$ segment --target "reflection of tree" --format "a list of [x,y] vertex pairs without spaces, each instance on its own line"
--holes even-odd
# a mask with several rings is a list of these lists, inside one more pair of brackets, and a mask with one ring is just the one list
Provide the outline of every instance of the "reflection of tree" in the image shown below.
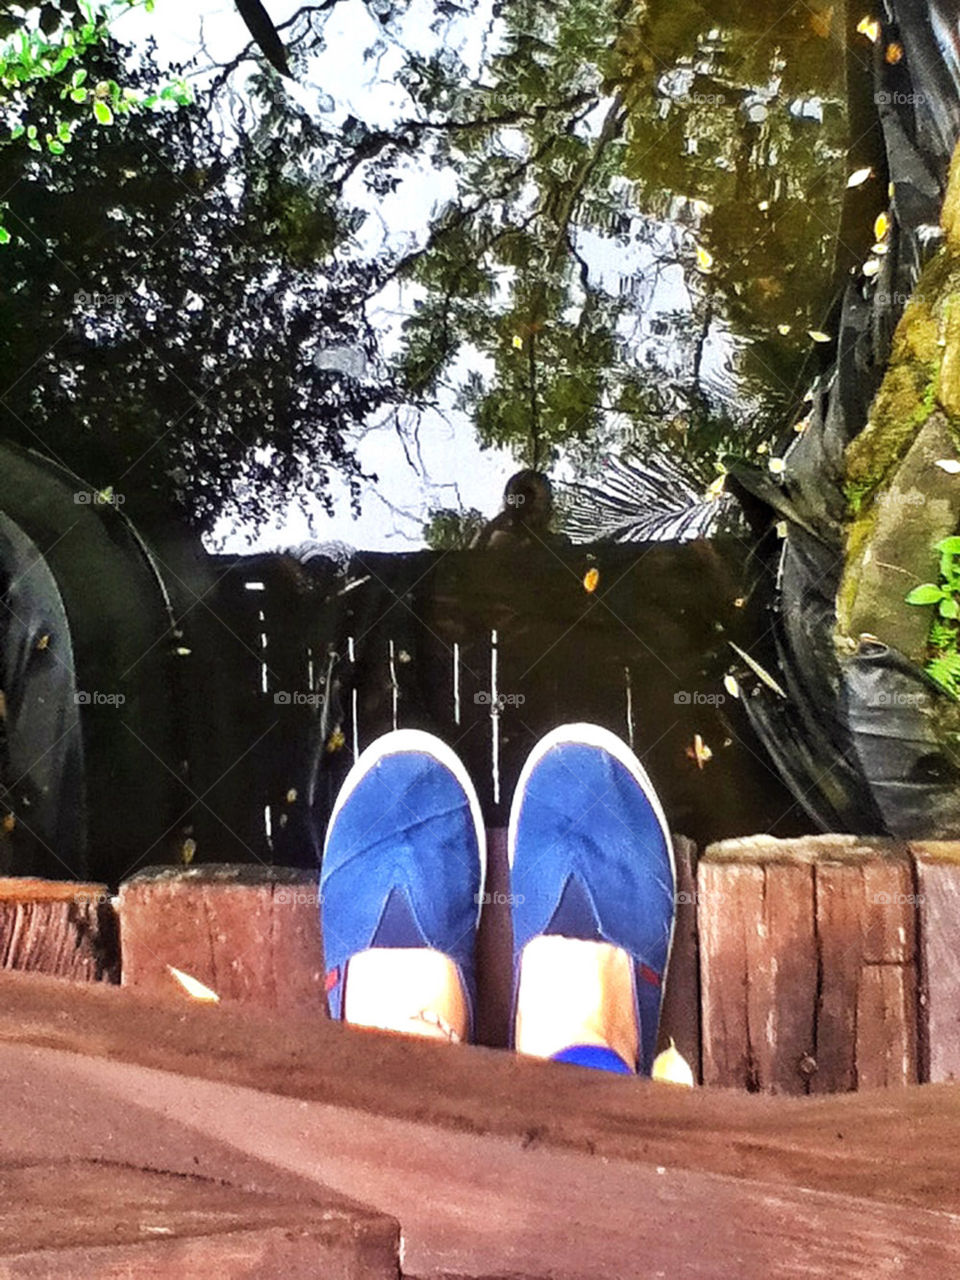
[[[10,146],[0,150],[0,186],[7,194],[14,241],[3,249],[0,346],[5,388],[0,407],[0,430],[6,436],[48,450],[90,481],[123,494],[131,511],[154,493],[201,529],[209,527],[223,507],[239,500],[250,517],[267,519],[298,489],[326,500],[331,469],[355,483],[360,470],[345,442],[345,433],[385,399],[385,390],[315,358],[331,344],[366,342],[354,319],[368,276],[338,265],[332,252],[355,226],[350,210],[305,176],[325,139],[302,113],[271,109],[269,98],[261,126],[228,150],[212,116],[198,107],[138,116],[78,135],[64,154],[53,157]],[[131,73],[122,51],[110,44],[91,57],[90,79],[110,79],[122,64],[127,84],[157,78],[149,60]],[[34,112],[52,117],[59,111],[58,85],[35,97]]]

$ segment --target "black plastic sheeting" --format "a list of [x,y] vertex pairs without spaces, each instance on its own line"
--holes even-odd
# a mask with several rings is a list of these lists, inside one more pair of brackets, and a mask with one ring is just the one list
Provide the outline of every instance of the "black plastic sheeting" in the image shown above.
[[[824,831],[874,832],[914,838],[960,836],[960,792],[957,767],[934,738],[932,722],[937,701],[945,697],[920,669],[888,647],[865,640],[853,656],[841,659],[834,648],[835,602],[844,560],[843,521],[846,505],[842,487],[844,449],[866,424],[869,407],[882,379],[894,330],[921,271],[940,243],[939,218],[951,156],[960,136],[960,21],[956,4],[943,0],[888,0],[883,7],[883,29],[872,63],[849,90],[872,99],[879,121],[871,163],[878,176],[892,183],[890,247],[878,275],[868,282],[858,273],[845,284],[832,320],[837,336],[833,361],[813,382],[808,427],[798,439],[785,432],[786,468],[783,484],[745,467],[735,469],[731,484],[763,540],[768,578],[757,590],[767,599],[765,623],[767,658],[787,698],[759,680],[744,702],[753,727],[812,820]],[[904,47],[904,57],[891,66],[883,50],[897,41]],[[786,523],[787,537],[781,541],[769,532],[770,518]]]

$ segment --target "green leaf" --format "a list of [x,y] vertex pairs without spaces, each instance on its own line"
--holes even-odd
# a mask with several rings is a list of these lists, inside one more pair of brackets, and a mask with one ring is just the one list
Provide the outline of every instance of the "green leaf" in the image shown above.
[[905,597],[906,603],[917,605],[926,605],[938,602],[943,596],[943,590],[937,585],[930,583],[926,583],[915,588]]
[[9,243],[11,238],[9,231],[4,227],[0,225],[0,245]]
[[63,154],[65,150],[63,143],[52,137],[47,140],[48,151],[55,155]]
[[960,555],[960,536],[950,536],[937,543],[935,549],[943,554],[944,552],[955,555]]
[[75,71],[71,81],[73,88],[79,88],[84,82],[87,76],[87,72],[86,69],[80,68]]
[[75,89],[69,95],[74,102],[83,103],[87,100],[88,92],[86,89],[81,88]]
[[15,140],[23,135],[25,131],[25,127],[21,124],[14,127],[9,134],[11,140]]
[[94,105],[94,114],[99,123],[105,125],[110,125],[113,121],[113,113],[107,103],[97,100]]
[[939,605],[939,613],[942,618],[957,619],[960,615],[960,607],[955,599],[951,597],[942,600]]

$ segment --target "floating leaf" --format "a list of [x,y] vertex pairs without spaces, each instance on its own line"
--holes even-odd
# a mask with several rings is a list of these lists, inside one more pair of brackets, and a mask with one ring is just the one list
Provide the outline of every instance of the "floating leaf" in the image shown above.
[[331,732],[326,744],[326,751],[331,754],[343,748],[345,744],[345,736],[339,726]]
[[703,247],[698,245],[696,251],[697,262],[700,269],[705,272],[709,272],[713,264],[713,256]]
[[210,1002],[219,1002],[220,996],[194,977],[168,964],[167,969],[190,996],[198,1000]]
[[782,323],[777,326],[778,331],[781,335],[785,336],[791,332],[791,325],[786,323]]
[[195,839],[188,838],[183,841],[180,851],[180,858],[182,865],[187,866],[191,864],[195,854],[197,845]]
[[862,18],[858,24],[856,29],[858,34],[862,34],[874,44],[878,41],[881,31],[879,21],[868,15]]
[[819,330],[808,330],[808,335],[814,342],[824,344],[832,341],[831,335]]
[[696,1086],[692,1070],[689,1064],[676,1048],[672,1036],[668,1047],[655,1057],[651,1071],[651,1079],[659,1081],[691,1087]]
[[518,349],[522,349],[523,345],[523,341],[522,337],[518,335],[514,335],[512,340],[512,344],[514,348]]
[[872,167],[868,166],[857,170],[851,174],[847,181],[847,188],[854,188],[863,184],[873,173]]
[[865,277],[871,278],[877,275],[880,269],[881,264],[878,258],[869,258],[864,264],[862,269]]
[[953,475],[960,473],[960,461],[952,459],[942,459],[937,461],[935,465],[947,473]]
[[794,425],[794,431],[799,434],[804,432],[810,424],[809,416],[801,419],[796,423]]
[[38,651],[44,651],[48,649],[50,641],[50,637],[49,633],[43,633],[38,639],[35,646]]
[[886,212],[881,212],[877,217],[874,224],[874,236],[877,241],[882,241],[888,233],[889,229],[889,220]]
[[810,26],[815,35],[825,39],[830,37],[834,15],[834,7],[831,6],[821,11],[811,13],[809,20]]
[[897,42],[892,42],[886,46],[885,55],[885,60],[888,65],[896,65],[901,61],[904,55],[904,51],[902,45]]
[[600,576],[598,569],[594,567],[589,569],[584,576],[583,581],[584,590],[589,593],[593,593],[598,585]]
[[739,698],[740,694],[739,685],[735,677],[731,674],[727,674],[724,678],[723,683],[725,689],[730,696],[734,698]]
[[709,485],[706,490],[705,496],[707,500],[717,500],[724,491],[726,475],[725,473],[716,477]]
[[778,475],[783,474],[785,470],[785,462],[783,458],[779,457],[771,457],[768,461],[768,467],[771,473]]
[[729,641],[731,647],[737,654],[768,688],[775,692],[782,698],[787,699],[787,694],[774,678],[753,658],[745,651],[733,642]]
[[287,804],[293,804],[297,799],[298,792],[296,788],[289,788],[285,796]]
[[710,747],[703,741],[702,737],[699,733],[694,736],[693,743],[686,748],[686,756],[696,763],[698,769],[702,770],[705,764],[712,759],[713,753]]

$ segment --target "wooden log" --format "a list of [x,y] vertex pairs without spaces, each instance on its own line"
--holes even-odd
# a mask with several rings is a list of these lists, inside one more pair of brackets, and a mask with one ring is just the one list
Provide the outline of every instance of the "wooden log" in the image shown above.
[[181,1280],[186,1276],[214,1275],[225,1280],[284,1277],[307,1280],[322,1274],[328,1280],[397,1280],[400,1229],[393,1219],[340,1198],[300,1200],[241,1189],[212,1179],[90,1160],[0,1166],[0,1276],[36,1280],[68,1275],[73,1280],[99,1280],[106,1276],[148,1276],[158,1280]]
[[698,886],[701,969],[704,1083],[775,1092],[820,1093],[913,1082],[918,1078],[917,1036],[916,897],[907,849],[891,841],[825,836],[783,841],[765,837],[723,842],[708,848],[700,865]]
[[0,968],[38,972],[79,981],[119,981],[119,943],[116,916],[107,885],[12,877],[0,879]]
[[325,1014],[326,1000],[316,874],[295,869],[242,865],[207,864],[192,868],[147,869],[120,885],[119,911],[123,958],[122,984],[157,994],[188,996],[172,969],[198,980],[221,1000],[240,1001],[268,1008]]
[[684,836],[674,835],[673,840],[676,875],[676,914],[671,953],[664,991],[658,1039],[658,1051],[667,1047],[671,1040],[690,1066],[697,1081],[701,1079],[700,983],[697,918],[698,902],[696,865],[697,855],[696,845]]
[[938,1083],[960,1079],[960,841],[913,842],[909,847],[914,857],[919,914],[919,959],[921,975],[920,1034],[923,1079]]

